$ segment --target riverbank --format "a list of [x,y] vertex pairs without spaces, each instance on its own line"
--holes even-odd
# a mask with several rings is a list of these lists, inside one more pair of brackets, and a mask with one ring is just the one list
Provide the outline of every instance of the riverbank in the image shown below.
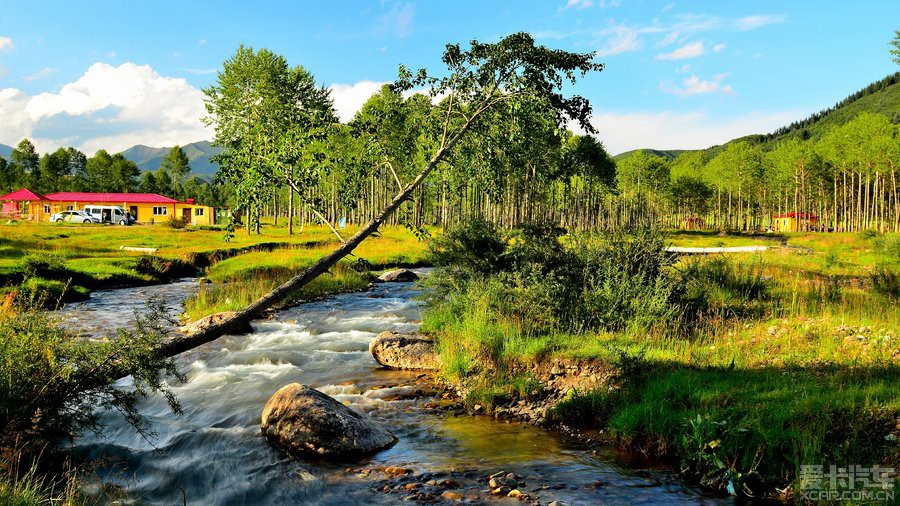
[[[591,439],[676,463],[686,478],[721,492],[756,497],[799,499],[804,490],[802,466],[895,466],[900,460],[900,307],[885,280],[897,275],[896,237],[877,234],[787,238],[806,246],[706,258],[659,259],[643,238],[597,240],[597,246],[575,240],[576,252],[543,237],[513,235],[498,241],[492,258],[525,258],[509,268],[470,264],[470,268],[447,267],[429,280],[432,304],[424,316],[423,331],[436,342],[442,378],[456,389],[472,414],[490,414],[588,434]],[[461,258],[466,244],[491,245],[491,240],[462,237],[442,254]],[[585,315],[606,318],[593,328],[583,328]],[[562,282],[572,274],[590,273],[590,278]],[[576,260],[583,255],[597,267],[585,268]],[[565,287],[586,287],[572,296]],[[573,323],[583,330],[562,331]],[[566,300],[544,293],[562,293]],[[487,253],[467,258],[491,258]]]
[[[226,242],[223,229],[211,227],[191,227],[175,229],[165,225],[137,225],[129,227],[97,225],[12,222],[0,225],[0,285],[3,293],[15,291],[52,309],[64,303],[84,300],[95,290],[154,285],[185,277],[201,276],[214,284],[245,283],[254,280],[260,289],[271,286],[329,251],[338,244],[337,238],[325,226],[307,226],[288,236],[286,226],[263,225],[261,234],[246,235],[239,233]],[[385,227],[380,237],[373,237],[358,253],[354,263],[347,262],[331,281],[321,281],[306,290],[306,298],[365,287],[366,275],[352,276],[345,267],[355,267],[354,273],[372,269],[425,264],[424,245],[402,227]],[[195,309],[198,318],[214,312],[229,310],[220,307],[237,307],[238,301],[218,306],[211,304],[207,311]],[[226,290],[224,299],[236,300]],[[353,234],[353,226],[344,231]],[[236,294],[247,292],[235,289]]]
[[502,419],[522,421],[561,432],[590,445],[616,445],[624,450],[675,463],[686,479],[724,493],[789,500],[798,498],[798,467],[827,458],[833,462],[865,462],[890,467],[900,459],[895,443],[900,435],[900,410],[897,405],[896,386],[900,376],[896,370],[856,371],[776,369],[744,370],[674,366],[651,361],[635,364],[642,372],[623,373],[622,364],[594,359],[549,358],[512,367],[513,374],[500,378],[477,373],[462,381],[448,381],[473,415],[491,415]]

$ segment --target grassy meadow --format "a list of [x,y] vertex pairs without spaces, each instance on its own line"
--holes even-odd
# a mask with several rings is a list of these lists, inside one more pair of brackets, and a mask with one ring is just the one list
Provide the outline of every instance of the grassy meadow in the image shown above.
[[[43,300],[46,306],[87,297],[90,290],[165,282],[175,278],[198,274],[210,281],[198,297],[189,303],[189,317],[198,317],[220,311],[237,309],[330,251],[339,241],[326,226],[296,227],[294,235],[288,235],[286,227],[264,223],[260,234],[247,235],[239,231],[226,243],[222,229],[190,227],[175,229],[165,225],[137,225],[129,227],[102,225],[32,223],[18,222],[0,225],[0,280],[7,291],[15,290]],[[326,293],[364,288],[369,280],[366,270],[401,265],[418,265],[425,262],[425,245],[403,227],[385,227],[379,237],[373,237],[357,250],[356,255],[299,294],[303,297],[312,297]],[[157,249],[152,253],[122,251],[121,246]],[[347,237],[356,231],[354,226],[341,232]],[[359,261],[356,271],[349,267]]]
[[677,457],[683,470],[707,485],[747,493],[792,497],[801,464],[896,464],[900,459],[900,326],[900,236],[877,234],[786,234],[775,239],[683,232],[667,234],[665,242],[681,246],[768,245],[767,252],[679,257],[645,285],[650,297],[629,285],[633,278],[615,278],[607,285],[590,278],[579,296],[586,301],[606,290],[640,301],[640,307],[653,314],[661,279],[679,279],[681,289],[665,293],[691,307],[702,294],[702,312],[659,313],[655,320],[642,319],[638,309],[630,320],[579,330],[545,313],[507,300],[510,291],[520,298],[541,300],[542,294],[530,295],[519,277],[528,276],[528,267],[501,278],[506,287],[482,281],[459,285],[462,295],[447,296],[426,312],[423,328],[437,338],[446,377],[472,385],[468,402],[484,405],[514,403],[540,385],[538,378],[506,371],[528,370],[528,365],[563,359],[602,361],[620,369],[620,387],[609,391],[571,392],[552,414],[557,421],[576,427],[601,429],[609,440],[651,455]]

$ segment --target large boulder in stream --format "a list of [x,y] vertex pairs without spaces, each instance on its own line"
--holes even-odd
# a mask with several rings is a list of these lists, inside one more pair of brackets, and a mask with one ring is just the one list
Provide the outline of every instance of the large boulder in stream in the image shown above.
[[298,456],[341,457],[371,453],[394,444],[398,440],[391,432],[365,415],[351,409],[329,396],[299,383],[292,383],[281,388],[268,400],[262,412],[261,419],[262,432],[273,445],[291,455]]
[[420,276],[413,271],[405,268],[387,272],[376,278],[381,282],[410,282],[420,280]]
[[[206,329],[209,326],[230,318],[237,313],[232,311],[227,311],[206,316],[194,322],[179,327],[178,331],[183,334],[190,335]],[[252,333],[253,329],[249,322],[239,322],[239,327],[232,333],[236,334],[247,334]]]
[[438,370],[438,358],[435,352],[433,341],[418,334],[406,334],[386,331],[377,335],[375,339],[369,344],[369,350],[376,362],[381,366],[394,369],[417,370]]

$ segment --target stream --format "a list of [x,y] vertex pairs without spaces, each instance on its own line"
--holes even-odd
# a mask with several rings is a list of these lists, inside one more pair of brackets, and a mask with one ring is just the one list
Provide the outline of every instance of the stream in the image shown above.
[[[415,372],[380,370],[368,351],[368,344],[381,330],[414,331],[419,326],[420,310],[414,283],[379,284],[369,292],[345,294],[279,311],[272,320],[254,322],[252,335],[226,336],[179,356],[176,360],[189,379],[173,388],[185,412],[176,417],[161,396],[152,396],[139,406],[155,436],[149,440],[139,435],[117,413],[102,412],[103,438],[89,433],[75,440],[75,453],[93,461],[98,479],[121,487],[125,504],[199,505],[236,504],[407,504],[409,491],[382,492],[386,476],[379,471],[359,473],[359,469],[400,465],[432,479],[454,478],[471,483],[501,470],[522,475],[528,485],[522,489],[544,505],[556,500],[566,504],[731,504],[733,499],[714,496],[685,484],[664,467],[650,467],[611,448],[590,452],[552,432],[486,417],[459,416],[426,407],[436,399],[406,395],[417,388]],[[291,460],[273,449],[260,433],[259,420],[263,405],[278,388],[293,381],[309,385],[387,424],[400,440],[395,446],[362,460],[339,463]],[[190,280],[165,285],[94,292],[89,300],[63,308],[65,318],[83,333],[98,335],[133,323],[135,310],[143,310],[149,297],[164,296],[173,308],[198,289],[195,281]],[[461,492],[469,503],[519,504],[513,499],[492,498],[475,486]],[[129,378],[117,384],[128,389]]]

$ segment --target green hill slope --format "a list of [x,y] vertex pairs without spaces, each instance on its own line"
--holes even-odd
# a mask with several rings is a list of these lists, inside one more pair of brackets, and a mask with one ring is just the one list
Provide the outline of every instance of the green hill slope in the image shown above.
[[758,141],[763,142],[777,141],[785,138],[798,137],[803,139],[820,137],[831,128],[848,122],[861,113],[865,112],[882,114],[886,116],[894,123],[900,123],[900,71],[873,83],[840,101],[834,106],[814,114],[805,119],[779,129],[770,134],[758,136]]
[[642,151],[646,151],[656,156],[666,158],[671,160],[687,150],[667,150],[645,149],[637,149],[617,154],[613,158],[614,160],[619,161],[625,159],[638,152]]
[[[754,143],[770,144],[787,138],[818,139],[831,128],[847,123],[862,112],[878,113],[886,116],[894,123],[900,123],[900,71],[869,85],[840,101],[836,105],[767,134],[754,134],[731,140],[727,144],[742,141]],[[670,159],[690,150],[671,150],[639,149],[622,153],[613,157],[618,162],[638,151],[648,151],[655,155]],[[714,156],[724,147],[720,145],[704,149],[710,156]]]

